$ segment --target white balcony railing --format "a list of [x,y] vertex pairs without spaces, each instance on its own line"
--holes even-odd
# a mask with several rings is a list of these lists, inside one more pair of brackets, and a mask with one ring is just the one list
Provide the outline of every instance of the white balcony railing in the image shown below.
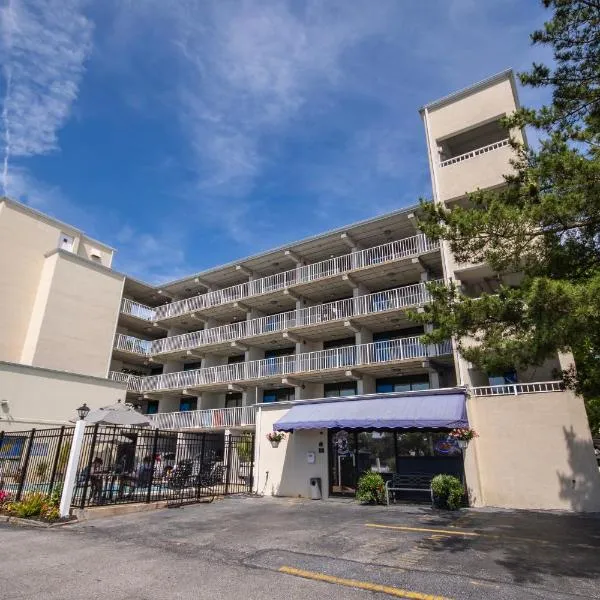
[[440,162],[440,167],[444,167],[464,161],[472,158],[479,155],[484,154],[502,147],[509,145],[509,138],[503,140],[492,143],[482,147],[446,160]]
[[451,354],[451,342],[427,346],[421,343],[419,336],[407,338],[364,344],[245,362],[145,377],[141,387],[143,391],[154,391],[189,388],[193,387],[286,376],[294,374],[335,369],[345,369],[357,366],[398,361]]
[[522,383],[487,386],[472,387],[470,390],[471,395],[476,396],[514,395],[537,393],[558,392],[565,390],[563,381],[552,381],[550,382]]
[[122,372],[110,371],[108,375],[108,379],[121,383],[125,383],[128,391],[141,392],[143,383],[144,377]]
[[242,406],[244,407],[223,408],[165,413],[159,413],[151,416],[151,419],[158,429],[225,429],[237,427],[254,426],[256,422],[256,411],[255,406]]
[[430,296],[425,283],[421,283],[394,289],[332,302],[302,309],[254,319],[161,339],[153,342],[150,351],[152,355],[168,352],[193,349],[201,346],[243,339],[304,326],[309,326],[321,323],[422,305],[430,301]]
[[155,318],[156,309],[144,305],[127,298],[123,298],[121,306],[121,313],[135,317],[142,320],[153,321]]
[[291,270],[222,289],[213,291],[190,298],[163,305],[156,308],[156,320],[166,319],[253,296],[259,295],[314,281],[358,269],[421,254],[439,248],[439,242],[430,240],[422,234],[414,236],[312,264],[299,267]]
[[122,351],[141,355],[142,356],[149,356],[152,348],[152,342],[123,334],[118,333],[115,337],[114,344],[114,348]]

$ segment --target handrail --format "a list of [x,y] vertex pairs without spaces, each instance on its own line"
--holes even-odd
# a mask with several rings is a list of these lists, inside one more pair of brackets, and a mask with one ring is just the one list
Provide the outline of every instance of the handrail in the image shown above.
[[439,344],[425,346],[418,336],[385,341],[269,358],[239,363],[227,364],[204,368],[145,377],[141,389],[146,392],[174,389],[181,389],[206,385],[231,383],[236,381],[253,380],[283,376],[305,372],[351,368],[355,366],[443,355],[452,353],[450,341]]
[[109,371],[108,379],[114,381],[121,383],[126,383],[128,391],[132,391],[141,392],[144,377],[132,374],[120,372],[113,371]]
[[139,303],[127,298],[123,298],[121,305],[120,312],[146,321],[153,321],[156,316],[156,309]]
[[149,416],[151,420],[158,429],[225,429],[235,427],[254,426],[256,423],[256,409],[255,405],[237,407],[210,409],[164,413],[159,413]]
[[508,138],[495,142],[479,148],[451,158],[440,162],[440,167],[444,167],[464,161],[474,157],[481,154],[484,154],[490,151],[509,145],[509,140]]
[[238,340],[300,327],[376,313],[408,307],[423,305],[431,300],[425,282],[347,299],[340,300],[268,316],[160,339],[152,342],[150,351],[152,355],[169,352],[192,349],[207,345]]
[[470,388],[471,395],[476,396],[514,395],[535,393],[554,392],[564,391],[564,383],[561,381],[551,381],[549,382],[521,383],[511,384],[506,384],[491,386],[479,386]]
[[140,339],[135,337],[119,333],[117,333],[115,337],[113,347],[118,350],[138,354],[144,356],[149,356],[152,348],[152,341]]
[[439,248],[439,241],[431,240],[421,233],[417,235],[315,263],[298,267],[294,269],[199,295],[160,306],[156,308],[156,320],[166,319],[223,304],[291,287],[374,265],[388,262],[411,256],[415,256]]

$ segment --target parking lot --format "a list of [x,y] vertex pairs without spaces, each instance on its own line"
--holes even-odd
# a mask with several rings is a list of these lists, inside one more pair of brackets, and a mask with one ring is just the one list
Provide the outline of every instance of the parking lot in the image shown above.
[[501,599],[546,598],[600,598],[600,517],[506,511],[472,510],[443,514],[422,506],[371,507],[347,501],[315,501],[264,498],[234,497],[216,502],[96,520],[49,529],[0,524],[0,586],[3,600],[36,598],[59,599],[242,598],[342,598],[403,597],[423,600],[477,598]]

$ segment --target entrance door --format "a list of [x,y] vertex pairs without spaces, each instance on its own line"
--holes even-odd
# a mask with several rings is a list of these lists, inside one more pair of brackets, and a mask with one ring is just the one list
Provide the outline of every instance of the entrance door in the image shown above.
[[334,495],[354,495],[356,490],[356,435],[354,431],[341,430],[329,432],[330,480],[330,492]]

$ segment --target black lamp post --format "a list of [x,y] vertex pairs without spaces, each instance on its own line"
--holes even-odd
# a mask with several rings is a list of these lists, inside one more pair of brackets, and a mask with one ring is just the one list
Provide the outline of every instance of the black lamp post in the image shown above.
[[77,409],[78,416],[83,421],[90,411],[90,409],[85,402],[84,404]]

